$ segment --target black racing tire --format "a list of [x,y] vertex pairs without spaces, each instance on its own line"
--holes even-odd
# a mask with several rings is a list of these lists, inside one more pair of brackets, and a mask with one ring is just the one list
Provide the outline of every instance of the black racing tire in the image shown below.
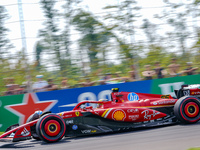
[[41,117],[47,114],[51,113],[51,111],[45,111],[47,112],[43,112],[40,116]]
[[200,119],[200,101],[197,97],[191,96],[185,96],[183,97],[182,97],[175,103],[174,108],[174,113],[177,118],[180,122],[189,124],[198,122]]
[[[31,127],[31,134],[33,139],[37,140],[41,140],[37,134],[36,131],[36,125],[35,125]],[[32,115],[30,115],[26,122],[27,123],[37,119],[40,117],[38,115],[38,118],[35,117],[33,113]]]
[[39,119],[36,125],[36,132],[40,138],[41,139],[44,141],[49,143],[56,142],[62,139],[65,134],[66,130],[66,126],[64,120],[58,115],[51,113],[43,116]]

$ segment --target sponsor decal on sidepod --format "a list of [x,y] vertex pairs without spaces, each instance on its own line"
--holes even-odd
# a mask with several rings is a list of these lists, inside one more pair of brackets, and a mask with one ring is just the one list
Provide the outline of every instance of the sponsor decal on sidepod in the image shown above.
[[73,130],[77,130],[78,128],[78,126],[77,125],[73,125],[72,128]]

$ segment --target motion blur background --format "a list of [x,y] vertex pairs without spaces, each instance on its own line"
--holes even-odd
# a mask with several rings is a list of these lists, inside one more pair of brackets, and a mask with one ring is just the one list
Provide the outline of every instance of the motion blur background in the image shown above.
[[[170,77],[168,67],[171,63],[171,59],[175,58],[180,67],[180,71],[186,69],[188,64],[192,64],[192,67],[199,67],[200,53],[200,41],[199,18],[200,14],[199,10],[200,0],[114,0],[105,1],[99,0],[34,0],[30,1],[20,0],[7,0],[0,3],[0,88],[2,94],[11,83],[12,85],[24,87],[27,81],[32,82],[36,80],[35,75],[43,74],[45,80],[49,79],[53,79],[54,84],[59,86],[63,80],[67,82],[67,87],[71,88],[85,86],[80,83],[96,81],[90,85],[98,85],[105,75],[109,73],[120,82],[118,77],[128,78],[130,70],[135,72],[135,81],[144,79],[142,73],[145,69],[144,65],[151,65],[151,69],[155,69],[155,62],[160,62],[160,66],[167,71],[164,77]],[[198,74],[200,70],[196,69],[194,74]],[[178,75],[187,75],[183,73],[177,74]],[[155,74],[152,78],[158,78]]]

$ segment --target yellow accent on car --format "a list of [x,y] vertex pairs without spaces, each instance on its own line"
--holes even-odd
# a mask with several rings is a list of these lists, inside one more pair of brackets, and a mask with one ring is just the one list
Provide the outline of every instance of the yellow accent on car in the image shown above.
[[102,115],[101,117],[104,117],[106,113],[107,113],[109,109],[107,109]]
[[81,113],[77,111],[75,112],[76,116],[79,116],[80,114]]

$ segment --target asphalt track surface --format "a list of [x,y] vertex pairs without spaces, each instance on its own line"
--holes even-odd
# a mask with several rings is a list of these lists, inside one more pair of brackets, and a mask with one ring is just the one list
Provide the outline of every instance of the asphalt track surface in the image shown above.
[[200,147],[200,122],[190,125],[175,125],[158,127],[143,129],[136,130],[132,131],[115,133],[111,133],[104,135],[87,136],[75,138],[64,138],[60,141],[56,143],[46,143],[41,141],[31,140],[21,142],[13,143],[0,143],[0,149],[11,149],[30,150],[34,149],[41,150],[186,150],[192,147]]

